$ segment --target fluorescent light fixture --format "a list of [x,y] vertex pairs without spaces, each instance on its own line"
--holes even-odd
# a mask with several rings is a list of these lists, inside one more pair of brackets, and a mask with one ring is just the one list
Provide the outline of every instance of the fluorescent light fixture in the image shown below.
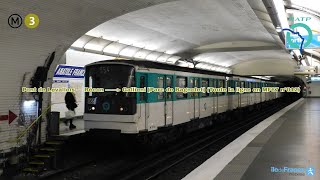
[[128,39],[121,39],[117,42],[128,45],[132,45],[133,43],[133,41]]
[[28,107],[32,106],[35,102],[35,100],[28,100],[23,102],[23,106],[27,108]]
[[194,68],[195,67],[193,63],[188,63],[188,67],[190,68]]
[[128,57],[133,57],[137,52],[138,50],[139,52],[139,48],[131,46],[129,46],[125,48],[118,54],[120,55]]
[[[140,45],[140,47],[124,44],[132,41],[122,40],[121,42],[117,42],[108,40],[87,35],[84,35],[75,42],[71,47],[72,49],[80,51],[93,52],[91,53],[101,54],[119,57],[119,56],[128,57],[133,57],[137,59],[150,60],[152,61],[165,62],[169,64],[176,64],[174,63],[182,57],[176,56],[170,54],[175,52],[173,51],[167,51],[167,53],[160,52],[148,50],[149,49],[153,49],[158,48],[154,45],[150,45],[142,49],[142,43],[135,45]],[[189,66],[193,67],[193,64]]]
[[165,52],[165,53],[171,55],[177,53],[177,51],[172,50],[168,50],[166,51]]
[[279,26],[277,26],[276,29],[277,32],[281,32],[282,30],[283,29]]
[[179,60],[178,62],[178,66],[192,68],[194,68],[194,64],[192,63]]
[[177,56],[174,56],[170,57],[167,61],[167,63],[173,64],[177,62],[175,61],[177,61],[182,57]]
[[85,50],[90,50],[100,52],[102,53],[104,47],[105,47],[109,44],[113,42],[103,39],[99,38],[95,38],[93,39],[87,43],[84,47]]
[[201,67],[204,69],[210,69],[209,65],[205,64]]
[[151,51],[154,51],[159,47],[153,44],[149,44],[147,45],[143,48]]
[[198,65],[197,63],[195,67],[197,68],[201,68],[205,65],[201,63],[198,63]]
[[156,59],[160,56],[161,56],[162,53],[158,52],[153,52],[149,54],[146,58],[148,60],[152,61],[156,61]]
[[178,66],[184,67],[188,67],[188,63],[180,60],[178,62]]
[[167,60],[168,59],[172,56],[168,54],[164,54],[157,58],[157,61],[162,62],[166,62]]
[[85,35],[81,37],[72,44],[71,47],[78,48],[82,49],[88,42],[94,38],[94,37],[89,36]]
[[120,51],[124,49],[124,48],[129,45],[127,45],[116,42],[114,42],[106,46],[103,50],[103,52],[107,53],[112,54],[118,55]]
[[147,55],[151,53],[151,51],[143,49],[140,49],[134,56],[134,58],[143,59],[145,59]]

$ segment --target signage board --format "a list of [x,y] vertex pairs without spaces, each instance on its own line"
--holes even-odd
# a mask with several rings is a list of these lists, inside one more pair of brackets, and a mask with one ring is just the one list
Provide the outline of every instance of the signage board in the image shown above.
[[54,76],[54,77],[65,78],[84,78],[85,72],[85,71],[84,67],[77,66],[63,65],[58,65],[58,66],[55,71]]

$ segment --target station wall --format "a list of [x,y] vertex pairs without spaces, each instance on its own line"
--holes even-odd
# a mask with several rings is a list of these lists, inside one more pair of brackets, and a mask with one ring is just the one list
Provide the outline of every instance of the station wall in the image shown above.
[[[29,83],[32,76],[33,72],[17,71],[13,71],[8,67],[3,63],[4,67],[1,69],[0,76],[0,80],[4,85],[0,89],[0,114],[1,118],[0,123],[0,153],[10,152],[14,147],[18,147],[25,143],[25,136],[22,136],[21,141],[17,142],[17,137],[23,132],[25,128],[29,126],[33,120],[37,117],[37,104],[34,98],[32,93],[22,92],[22,87],[30,87]],[[10,120],[14,121],[9,122],[9,110],[18,117]],[[7,72],[9,74],[4,74]]]

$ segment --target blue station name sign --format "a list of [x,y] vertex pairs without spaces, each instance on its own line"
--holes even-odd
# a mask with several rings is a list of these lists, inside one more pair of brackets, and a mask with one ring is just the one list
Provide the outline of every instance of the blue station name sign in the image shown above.
[[85,71],[84,67],[77,66],[63,65],[58,65],[57,69],[55,70],[54,77],[65,78],[84,78],[85,72]]

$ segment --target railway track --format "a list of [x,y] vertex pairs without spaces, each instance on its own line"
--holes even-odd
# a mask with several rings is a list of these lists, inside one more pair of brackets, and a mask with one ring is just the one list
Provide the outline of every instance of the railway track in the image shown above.
[[[85,162],[81,162],[76,166],[64,169],[51,174],[50,175],[40,176],[43,179],[86,179],[90,177],[90,179],[119,179],[123,180],[132,179],[164,179],[160,178],[177,167],[203,151],[205,151],[211,147],[216,145],[215,152],[211,152],[212,155],[220,150],[227,144],[235,139],[243,133],[269,116],[286,106],[288,104],[282,103],[276,103],[276,105],[268,106],[260,111],[255,111],[247,115],[247,118],[237,121],[229,121],[222,124],[191,133],[181,139],[177,142],[170,143],[168,144],[157,152],[134,153],[136,152],[112,154],[101,158],[96,158]],[[187,167],[192,170],[199,165],[194,165],[196,167]]]
[[[282,105],[270,106],[262,112],[250,114],[248,118],[242,121],[235,123],[228,127],[222,128],[218,131],[213,130],[208,132],[204,135],[200,135],[197,139],[199,140],[188,145],[181,149],[178,149],[170,154],[162,156],[162,158],[155,159],[140,165],[141,166],[129,172],[126,172],[125,176],[113,177],[111,178],[124,180],[133,179],[148,179],[146,180],[155,179],[169,179],[167,178],[159,178],[163,174],[174,169],[178,165],[189,159],[212,146],[220,146],[220,148],[213,148],[217,150],[212,155],[224,147],[220,144],[227,144],[232,141],[255,125],[284,107],[286,106],[283,103]],[[176,176],[175,177],[177,179],[181,179]]]

